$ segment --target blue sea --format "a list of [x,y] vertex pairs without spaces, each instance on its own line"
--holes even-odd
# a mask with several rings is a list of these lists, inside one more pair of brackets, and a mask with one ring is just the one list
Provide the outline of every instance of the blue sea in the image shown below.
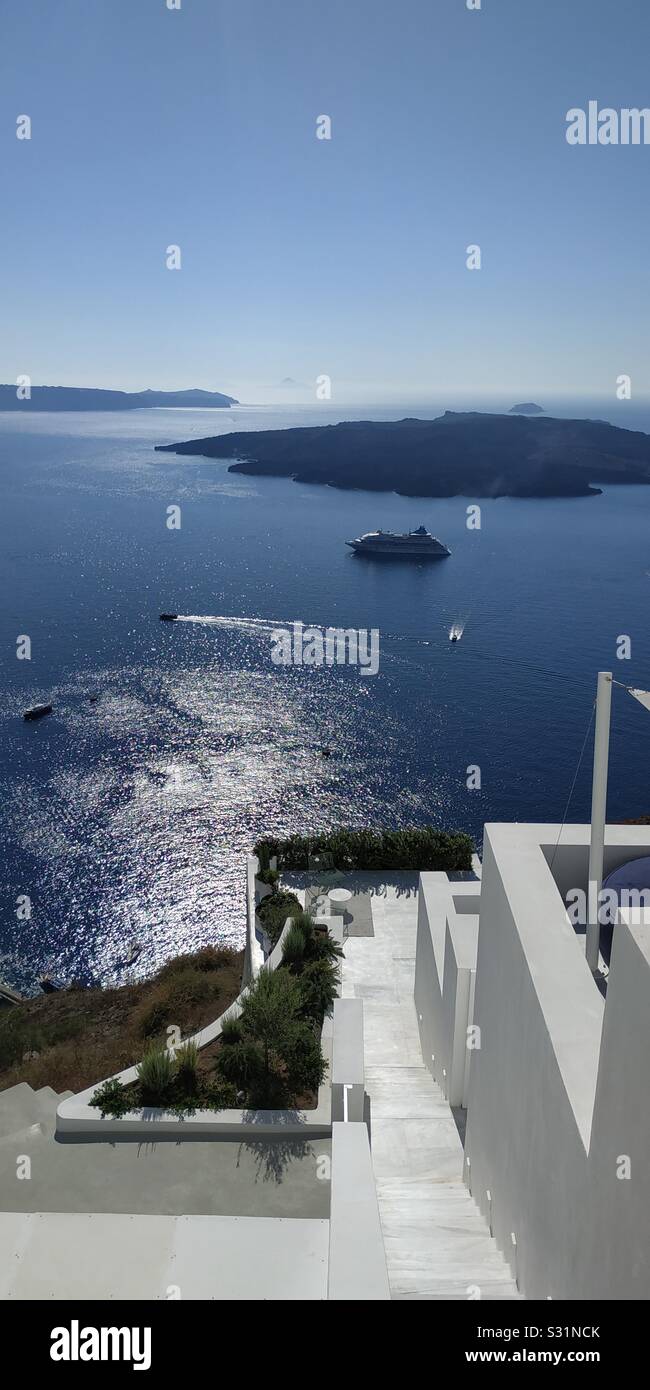
[[[597,670],[605,667],[624,683],[650,688],[650,487],[608,487],[602,496],[575,500],[481,501],[481,530],[466,528],[468,498],[421,500],[232,475],[226,462],[154,454],[154,444],[219,432],[440,413],[448,401],[368,406],[239,407],[230,411],[0,415],[0,471],[2,488],[0,768],[3,889],[0,900],[0,978],[31,992],[41,971],[105,983],[146,975],[170,955],[214,941],[243,945],[245,854],[260,833],[314,830],[338,823],[394,826],[430,822],[480,835],[485,820],[561,820],[592,711]],[[380,672],[365,679],[358,668],[280,668],[271,661],[270,628],[295,622],[380,630]],[[650,813],[650,720],[639,704],[618,688],[614,694],[609,814],[615,820]],[[406,530],[423,523],[451,548],[451,559],[428,565],[390,564],[354,555],[343,542],[370,528]],[[650,408],[592,402],[555,406],[557,413],[596,416],[650,431]],[[588,818],[591,749],[588,745],[569,809],[570,821]],[[38,700],[55,704],[52,717],[25,724],[21,711]],[[181,530],[167,528],[167,507],[181,506]],[[617,637],[631,638],[631,660],[617,659]],[[31,638],[31,660],[16,658],[17,638]],[[468,767],[480,767],[480,788],[467,789]],[[177,612],[186,622],[161,624],[161,611]],[[21,894],[31,901],[29,919],[16,913]],[[448,641],[453,622],[464,625],[460,642]],[[133,941],[141,947],[136,966],[126,962]]]

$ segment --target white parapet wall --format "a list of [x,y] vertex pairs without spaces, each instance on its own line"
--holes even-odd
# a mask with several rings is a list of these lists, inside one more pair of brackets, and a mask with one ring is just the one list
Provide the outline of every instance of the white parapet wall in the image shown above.
[[259,870],[259,862],[256,855],[248,855],[246,863],[246,941],[242,980],[243,986],[247,986],[256,976],[264,963],[264,952],[257,934],[256,907],[261,898],[271,891],[266,885],[259,885],[257,878]]
[[[331,1129],[331,1106],[332,1019],[325,1017],[320,1042],[329,1069],[318,1093],[317,1106],[312,1110],[254,1110],[228,1109],[220,1111],[199,1110],[181,1117],[154,1107],[130,1112],[121,1117],[103,1116],[90,1102],[101,1084],[101,1080],[79,1093],[60,1102],[56,1116],[56,1134],[92,1135],[106,1137],[175,1138],[242,1137],[246,1134],[299,1136],[309,1138],[329,1136]],[[249,986],[246,986],[235,1001],[215,1020],[190,1038],[200,1050],[220,1037],[224,1019],[238,1016]],[[285,936],[292,925],[288,919],[277,943],[262,967],[273,970],[281,963]],[[137,1065],[117,1073],[115,1078],[125,1087],[137,1081]],[[174,1047],[167,1050],[174,1054]]]
[[390,1291],[367,1128],[365,1124],[335,1122],[332,1127],[331,1186],[328,1292],[328,1300],[355,1301],[390,1300]]
[[466,1102],[469,1067],[468,1030],[471,1024],[478,935],[479,882],[453,882],[444,873],[427,872],[420,875],[415,983],[414,995],[424,1061],[452,1107],[461,1106]]
[[[650,913],[621,913],[615,929],[606,1001],[586,964],[584,937],[570,923],[563,898],[571,888],[586,888],[589,826],[564,826],[549,825],[489,825],[485,829],[479,936],[473,1016],[481,1041],[471,1057],[466,1132],[466,1179],[526,1297],[544,1300],[647,1300],[650,1296],[650,1108],[648,1104],[648,1059],[650,1055]],[[605,870],[650,852],[650,827],[611,826],[607,828]]]
[[333,1017],[332,1069],[331,1075],[332,1095],[332,1121],[363,1122],[365,1088],[364,1059],[363,1000],[357,998],[339,998],[334,1002]]

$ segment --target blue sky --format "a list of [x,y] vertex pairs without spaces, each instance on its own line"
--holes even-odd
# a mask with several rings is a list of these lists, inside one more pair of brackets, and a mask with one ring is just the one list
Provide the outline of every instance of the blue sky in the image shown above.
[[[325,372],[343,399],[457,393],[612,395],[617,375],[630,373],[636,395],[650,395],[649,284],[650,147],[570,147],[565,140],[565,112],[574,106],[650,106],[650,8],[645,0],[486,0],[472,13],[463,0],[184,0],[178,12],[161,0],[0,0],[0,141],[2,217],[0,381],[27,372],[35,383],[169,388],[196,385],[229,391],[242,399],[273,399],[274,386],[288,376],[308,385]],[[480,273],[465,269],[465,247],[474,242],[483,248]],[[182,270],[165,269],[165,247],[180,244]],[[32,117],[32,141],[16,140],[16,116]],[[332,141],[315,139],[316,117],[331,115]]]

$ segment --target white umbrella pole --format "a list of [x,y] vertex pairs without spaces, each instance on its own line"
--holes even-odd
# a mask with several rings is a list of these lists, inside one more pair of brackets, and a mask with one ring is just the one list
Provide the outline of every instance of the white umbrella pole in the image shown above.
[[592,971],[598,970],[600,929],[599,920],[599,898],[602,887],[607,790],[612,683],[612,672],[599,672],[597,688],[591,816],[591,831],[589,861],[588,906],[586,940],[586,960]]

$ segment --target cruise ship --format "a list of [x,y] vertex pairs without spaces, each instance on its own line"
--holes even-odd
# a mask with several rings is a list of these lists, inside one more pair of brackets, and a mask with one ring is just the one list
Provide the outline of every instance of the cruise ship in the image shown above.
[[443,543],[429,533],[423,525],[415,530],[404,534],[381,531],[366,533],[354,540],[345,542],[356,552],[392,557],[422,559],[434,559],[448,557],[451,552]]

